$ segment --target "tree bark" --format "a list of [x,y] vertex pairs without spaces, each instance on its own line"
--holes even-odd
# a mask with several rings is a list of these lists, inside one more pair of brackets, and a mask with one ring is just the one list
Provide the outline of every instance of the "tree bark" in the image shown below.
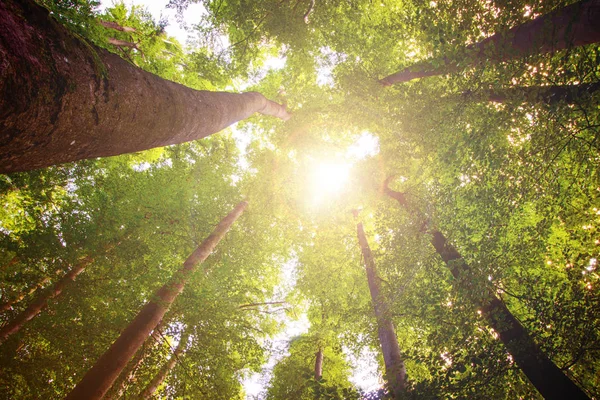
[[101,25],[107,28],[124,32],[136,32],[136,29],[131,27],[123,26],[122,26],[115,22],[111,21],[99,21],[100,25]]
[[[489,288],[476,305],[481,308],[482,315],[497,333],[518,366],[543,397],[549,400],[574,399],[589,400],[589,397],[554,364],[539,347],[520,322],[494,293]],[[469,271],[470,267],[464,260],[459,252],[450,244],[441,232],[433,229],[431,242],[436,251],[447,265],[454,278],[460,280],[463,273]],[[386,183],[386,193],[396,199],[405,197],[402,193],[396,192],[388,188]],[[398,201],[403,207],[407,207],[406,201]]]
[[388,384],[395,398],[402,394],[406,388],[406,373],[404,363],[402,359],[393,324],[391,320],[389,306],[381,293],[380,281],[377,275],[375,263],[365,235],[362,223],[357,224],[357,233],[364,260],[368,283],[377,321],[379,339],[382,350]]
[[315,362],[314,375],[314,379],[317,381],[321,380],[322,376],[323,364],[323,349],[320,345],[318,349],[318,350],[315,354],[316,357]]
[[176,298],[182,291],[186,282],[199,264],[203,262],[212,252],[218,243],[225,235],[231,226],[244,211],[248,203],[244,201],[236,206],[214,229],[212,233],[203,242],[187,259],[180,270],[173,277],[170,282],[166,284],[156,292],[154,299],[147,303],[111,346],[88,372],[65,399],[71,400],[100,400],[109,389],[117,377],[162,318]]
[[7,340],[11,335],[17,333],[25,324],[36,316],[48,305],[48,301],[59,296],[63,291],[79,274],[83,272],[88,265],[94,260],[91,256],[86,256],[61,279],[51,288],[41,294],[22,312],[18,315],[10,322],[0,329],[0,344]]
[[0,173],[23,171],[84,159],[122,154],[199,139],[219,131],[237,121],[247,118],[256,112],[284,119],[291,117],[284,107],[255,92],[237,94],[221,92],[197,91],[163,79],[135,67],[116,55],[87,43],[69,32],[50,17],[48,11],[30,0],[3,0],[0,4]]
[[103,398],[103,400],[121,399],[127,388],[135,379],[140,366],[143,362],[148,353],[160,343],[162,331],[165,324],[165,319],[163,318],[145,342],[141,349],[136,354],[119,376],[116,382]]
[[137,49],[137,44],[135,43],[130,42],[114,38],[108,38],[107,40],[109,44],[119,47],[124,47]]
[[152,398],[152,396],[156,390],[162,383],[168,374],[174,367],[185,350],[185,347],[187,343],[188,335],[184,332],[181,337],[177,347],[176,348],[168,361],[161,368],[148,385],[142,392],[139,397],[144,400]]
[[424,61],[381,79],[380,83],[386,86],[409,81],[414,79],[454,72],[468,65],[477,65],[488,61],[494,63],[507,61],[535,54],[542,54],[599,42],[600,38],[600,0],[583,0],[539,17],[501,33],[497,33],[482,41],[466,47],[463,51],[462,59],[452,60],[446,58],[435,63],[431,61]]

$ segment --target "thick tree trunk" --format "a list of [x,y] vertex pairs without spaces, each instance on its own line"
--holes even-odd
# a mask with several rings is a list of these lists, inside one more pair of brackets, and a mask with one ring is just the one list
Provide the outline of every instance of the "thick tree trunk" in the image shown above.
[[152,398],[152,396],[167,376],[168,374],[174,367],[185,350],[188,340],[188,336],[184,331],[177,346],[170,358],[161,368],[148,385],[142,392],[139,397],[144,400]]
[[11,300],[7,301],[4,303],[0,304],[0,312],[6,311],[12,308],[13,305],[18,303],[24,299],[25,297],[30,295],[37,291],[38,289],[43,287],[47,283],[50,281],[50,277],[44,277],[41,282],[32,287],[30,287],[27,291],[20,294]]
[[134,67],[116,55],[87,43],[70,33],[50,17],[47,10],[28,0],[3,0],[0,4],[0,173],[23,171],[89,158],[110,156],[195,140],[219,131],[235,122],[247,118],[256,112],[284,119],[290,118],[284,107],[255,92],[238,94],[219,92],[197,91],[163,79]]
[[88,265],[93,261],[92,257],[86,256],[61,279],[51,288],[41,294],[22,312],[18,315],[10,322],[0,329],[0,343],[2,343],[13,334],[18,332],[25,324],[39,314],[47,305],[48,301],[59,296],[63,291],[79,274],[83,272]]
[[[589,400],[588,396],[574,383],[551,361],[535,342],[519,321],[506,306],[492,291],[488,290],[476,304],[481,308],[482,315],[497,333],[518,366],[545,399],[574,399]],[[431,242],[437,252],[449,268],[455,279],[459,280],[464,272],[470,270],[469,266],[463,259],[459,252],[450,244],[441,232],[435,230],[431,232],[432,236]],[[397,200],[403,207],[407,206],[404,195],[389,189],[386,184],[386,193]],[[403,201],[398,200],[401,197]]]
[[320,345],[318,349],[318,350],[315,354],[316,357],[315,362],[314,375],[314,379],[317,381],[321,380],[322,376],[323,364],[323,349]]
[[390,317],[390,311],[387,302],[383,297],[381,293],[380,282],[377,275],[375,263],[365,235],[362,223],[357,224],[357,233],[364,260],[368,283],[378,325],[378,334],[383,355],[387,379],[389,386],[395,397],[397,397],[406,390],[406,373],[404,363],[402,359],[393,324]]
[[100,400],[108,390],[121,372],[162,318],[178,295],[182,292],[186,282],[199,264],[203,262],[212,252],[216,246],[239,216],[243,213],[248,203],[244,201],[236,206],[214,229],[210,236],[187,258],[182,267],[167,284],[157,291],[155,298],[147,303],[106,352],[99,359],[67,397],[68,400]]
[[467,65],[475,65],[487,62],[497,63],[536,54],[542,54],[565,49],[600,42],[600,0],[583,0],[534,19],[502,33],[498,33],[480,42],[466,47],[460,60],[441,59],[436,63],[424,61],[384,78],[379,82],[386,86],[409,81],[414,79],[454,72]]

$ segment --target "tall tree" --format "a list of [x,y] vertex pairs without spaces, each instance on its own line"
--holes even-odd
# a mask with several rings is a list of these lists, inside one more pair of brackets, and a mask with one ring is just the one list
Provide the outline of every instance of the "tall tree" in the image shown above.
[[87,373],[67,397],[67,399],[101,399],[110,388],[114,381],[151,332],[158,324],[173,302],[183,290],[186,283],[198,265],[208,258],[216,246],[239,216],[243,213],[248,203],[244,201],[236,206],[215,228],[211,234],[202,243],[188,258],[181,269],[177,272],[170,282],[164,285],[155,295],[156,299],[148,302],[113,344]]
[[119,57],[87,43],[56,22],[44,8],[29,0],[11,0],[0,4],[0,30],[2,37],[1,53],[3,60],[1,69],[0,102],[1,131],[4,138],[0,149],[0,172],[4,173],[29,170],[77,160],[121,154],[198,139],[219,131],[235,122],[246,118],[256,112],[285,119],[290,116],[283,106],[268,100],[259,93],[251,92],[241,94],[218,92],[196,91],[163,79],[134,67]]
[[50,288],[42,293],[23,311],[12,320],[0,329],[0,344],[2,343],[12,335],[16,333],[29,321],[39,314],[43,309],[47,307],[49,301],[61,295],[64,290],[78,275],[82,273],[89,264],[95,259],[91,256],[86,256],[75,264],[68,273]]
[[391,391],[396,398],[400,397],[406,390],[406,372],[403,360],[400,351],[388,304],[381,292],[381,284],[377,272],[374,259],[367,241],[362,222],[357,224],[357,233],[359,242],[363,256],[369,287],[377,321],[379,339],[382,350],[385,366],[386,374],[386,378]]
[[[552,361],[539,347],[520,322],[510,311],[501,299],[499,299],[490,289],[484,289],[477,305],[481,308],[481,313],[497,333],[516,363],[544,398],[549,399],[562,399],[566,398],[579,399],[590,399],[560,368],[558,368]],[[458,251],[451,245],[440,231],[434,229],[429,232],[431,236],[431,243],[442,259],[447,265],[454,278],[460,282],[468,274],[470,267],[464,260]],[[386,195],[394,199],[403,207],[408,207],[405,195],[389,188],[389,178],[384,185],[384,191]]]
[[122,371],[115,383],[104,397],[104,400],[118,399],[122,397],[128,385],[130,385],[134,380],[140,366],[144,361],[145,358],[148,354],[150,349],[152,349],[161,342],[162,338],[161,337],[165,322],[165,318],[163,318],[146,341],[142,347],[128,364],[126,368]]
[[428,60],[406,68],[379,81],[386,86],[409,81],[414,79],[454,72],[469,65],[476,65],[488,62],[501,62],[536,54],[542,54],[565,49],[600,42],[600,27],[597,22],[600,18],[600,0],[582,0],[512,28],[505,32],[495,34],[482,41],[466,47],[458,56],[446,58],[442,60]]
[[151,398],[157,389],[162,383],[179,360],[179,357],[183,356],[188,342],[188,334],[184,331],[181,336],[177,346],[170,356],[169,360],[162,366],[158,372],[152,379],[150,383],[144,388],[139,397],[145,400]]

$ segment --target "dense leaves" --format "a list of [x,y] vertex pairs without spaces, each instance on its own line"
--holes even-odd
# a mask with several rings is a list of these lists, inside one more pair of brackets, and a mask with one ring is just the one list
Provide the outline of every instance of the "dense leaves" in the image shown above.
[[[385,397],[385,388],[364,395],[350,378],[359,368],[355,360],[367,348],[379,354],[377,330],[351,211],[360,208],[407,369],[411,398],[539,398],[538,394],[480,314],[476,301],[486,290],[497,294],[555,364],[592,397],[600,397],[600,297],[597,264],[600,256],[599,93],[594,89],[564,102],[529,96],[529,87],[599,84],[600,47],[594,45],[496,63],[472,65],[461,59],[465,46],[567,4],[563,2],[485,1],[206,1],[192,49],[165,35],[163,22],[155,22],[145,10],[118,4],[98,15],[93,2],[46,1],[56,18],[86,40],[110,49],[141,68],[197,89],[221,90],[242,85],[287,102],[295,117],[285,123],[256,116],[223,133],[193,143],[0,177],[0,268],[1,322],[6,325],[85,257],[92,258],[85,271],[40,313],[0,346],[0,398],[63,398],[152,295],[178,269],[187,255],[237,202],[247,198],[250,207],[191,281],[163,322],[163,328],[146,341],[135,374],[121,378],[124,398],[136,397],[168,359],[185,331],[190,341],[156,394],[160,398],[243,398],[245,377],[274,363],[264,396],[269,399],[336,399]],[[446,58],[461,63],[461,71],[385,88],[376,83],[381,77],[418,62]],[[442,231],[472,268],[468,275],[456,281],[429,242],[433,230]],[[289,340],[286,353],[277,357],[268,352],[270,340],[285,332],[284,321],[304,314],[309,322],[306,332]],[[327,191],[336,181],[314,188],[322,163],[349,165],[348,179],[336,193]],[[389,177],[390,187],[405,194],[406,208],[384,194],[383,182]],[[324,351],[322,379],[314,379],[315,359],[320,348]],[[490,102],[490,93],[509,93],[501,102]],[[170,3],[182,13],[190,3],[185,0]],[[107,27],[101,20],[133,29],[123,31]],[[368,152],[363,137],[377,142]],[[278,57],[283,67],[267,67]]]

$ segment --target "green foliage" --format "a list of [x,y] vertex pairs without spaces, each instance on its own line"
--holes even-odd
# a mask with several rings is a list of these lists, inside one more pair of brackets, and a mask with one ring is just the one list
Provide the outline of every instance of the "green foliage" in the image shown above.
[[[359,399],[358,391],[348,380],[352,372],[347,357],[367,348],[379,352],[377,330],[351,211],[359,207],[406,364],[411,398],[539,398],[474,304],[489,289],[500,297],[550,358],[593,397],[600,397],[600,300],[598,267],[600,235],[599,124],[598,92],[569,104],[532,103],[520,87],[598,83],[599,45],[594,45],[497,64],[484,64],[445,76],[425,79],[383,89],[376,80],[391,72],[432,59],[467,66],[466,45],[564,5],[563,0],[530,4],[520,0],[478,1],[317,1],[305,21],[310,1],[200,1],[207,11],[196,27],[196,48],[188,48],[165,35],[163,22],[156,23],[144,9],[118,4],[97,15],[94,1],[44,1],[56,19],[89,42],[107,48],[145,70],[196,89],[220,90],[240,85],[287,104],[295,116],[286,123],[259,116],[238,124],[234,130],[189,144],[0,177],[0,301],[13,303],[0,316],[6,324],[44,289],[49,288],[82,258],[90,255],[94,261],[63,294],[0,348],[0,398],[63,398],[149,298],[180,267],[183,260],[237,202],[247,198],[250,206],[192,280],[169,314],[161,344],[150,349],[124,396],[135,397],[164,363],[187,326],[191,343],[157,394],[165,398],[239,398],[244,393],[240,380],[259,370],[269,355],[265,343],[282,330],[282,319],[258,307],[239,306],[286,299],[290,317],[306,311],[310,331],[291,341],[288,354],[276,362],[266,396],[270,399]],[[347,187],[318,206],[310,203],[311,171],[319,161],[342,161],[347,148],[365,131],[378,139],[379,153],[354,162]],[[467,276],[455,281],[430,244],[430,231],[440,229],[472,268]],[[391,175],[390,187],[406,194],[406,209],[382,193],[382,182]],[[515,94],[502,103],[489,103],[486,92],[514,88]],[[324,349],[323,380],[314,380],[315,352]],[[293,282],[286,282],[281,273],[283,264],[294,265]],[[102,26],[98,21],[110,21],[136,31],[122,32]],[[282,69],[265,68],[270,57],[285,57]],[[111,38],[136,45],[119,47],[108,44]],[[171,2],[183,12],[189,1]],[[383,398],[382,390],[366,397]],[[294,285],[287,294],[280,287]]]

